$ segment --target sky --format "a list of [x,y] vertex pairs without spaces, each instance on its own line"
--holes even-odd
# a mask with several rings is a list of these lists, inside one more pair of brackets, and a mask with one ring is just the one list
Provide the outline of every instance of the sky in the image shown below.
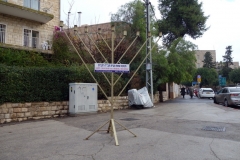
[[[240,0],[199,0],[199,2],[202,2],[202,9],[205,16],[209,16],[206,25],[209,29],[203,34],[203,36],[195,40],[194,40],[189,37],[185,38],[197,45],[199,50],[216,50],[216,61],[223,61],[223,55],[225,55],[227,45],[228,46],[232,46],[232,56],[234,62],[240,62],[240,4]],[[67,23],[68,16],[68,12],[70,9],[69,19],[70,19],[69,23],[72,27],[74,24],[81,25],[87,24],[89,25],[110,22],[110,17],[111,13],[116,13],[120,7],[126,3],[133,1],[131,0],[61,0],[61,20]],[[162,19],[159,11],[157,8],[158,4],[158,0],[149,0],[155,9],[156,18]],[[80,17],[78,12],[81,12]]]

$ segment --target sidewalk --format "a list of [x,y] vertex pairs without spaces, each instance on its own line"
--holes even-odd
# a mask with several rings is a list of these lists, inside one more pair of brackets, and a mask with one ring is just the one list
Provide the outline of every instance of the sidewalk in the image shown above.
[[[240,154],[240,140],[234,132],[240,129],[240,110],[228,109],[227,110],[209,103],[171,103],[166,102],[158,104],[155,108],[139,110],[127,110],[114,112],[114,119],[118,121],[138,136],[136,138],[126,130],[120,130],[119,126],[115,123],[117,130],[117,137],[119,142],[119,146],[115,146],[115,139],[105,132],[97,132],[87,140],[83,140],[88,136],[96,129],[109,120],[110,113],[95,114],[87,115],[81,115],[74,117],[59,118],[40,121],[32,121],[20,123],[4,125],[0,128],[0,159],[7,160],[88,160],[182,160],[239,160]],[[212,125],[216,126],[223,125],[227,128],[226,132],[205,131],[201,130],[204,125]],[[231,129],[235,126],[235,130]]]

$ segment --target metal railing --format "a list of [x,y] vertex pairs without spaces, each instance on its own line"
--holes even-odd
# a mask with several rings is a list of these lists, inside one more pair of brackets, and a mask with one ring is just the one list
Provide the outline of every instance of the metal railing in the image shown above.
[[[37,37],[33,37],[24,35],[24,41],[23,46],[31,48],[33,48],[45,50],[51,50],[52,46],[51,42],[45,41],[43,41],[40,45],[39,40],[39,38]],[[0,31],[0,43],[5,43],[5,37],[6,33],[4,31]]]
[[32,48],[39,48],[39,38],[37,37],[32,37]]
[[33,37],[24,35],[24,46],[29,47],[36,48],[40,48],[39,45],[39,38],[37,37]]

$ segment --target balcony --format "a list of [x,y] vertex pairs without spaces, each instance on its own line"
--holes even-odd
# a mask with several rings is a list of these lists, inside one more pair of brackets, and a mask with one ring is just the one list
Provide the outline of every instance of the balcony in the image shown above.
[[52,47],[52,45],[50,41],[43,41],[41,44],[38,37],[24,36],[23,46],[7,44],[3,41],[5,41],[4,32],[0,32],[0,48],[9,48],[21,50],[24,50],[36,52],[48,54],[53,54]]
[[40,45],[39,40],[39,38],[37,37],[24,36],[24,46],[27,47],[39,49],[46,50],[51,50],[52,44],[49,42],[47,41],[43,41]]
[[6,2],[0,0],[0,13],[13,16],[16,17],[22,18],[39,22],[44,24],[48,22],[54,18],[55,17],[51,14],[48,14],[48,13],[36,10],[22,6],[17,5],[12,3]]

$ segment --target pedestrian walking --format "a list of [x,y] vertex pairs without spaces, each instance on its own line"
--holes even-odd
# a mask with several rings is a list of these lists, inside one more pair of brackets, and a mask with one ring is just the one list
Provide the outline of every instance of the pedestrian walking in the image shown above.
[[184,99],[185,93],[186,95],[186,91],[185,87],[182,87],[181,90],[181,94]]
[[193,88],[191,86],[189,89],[189,94],[192,99],[193,96]]

